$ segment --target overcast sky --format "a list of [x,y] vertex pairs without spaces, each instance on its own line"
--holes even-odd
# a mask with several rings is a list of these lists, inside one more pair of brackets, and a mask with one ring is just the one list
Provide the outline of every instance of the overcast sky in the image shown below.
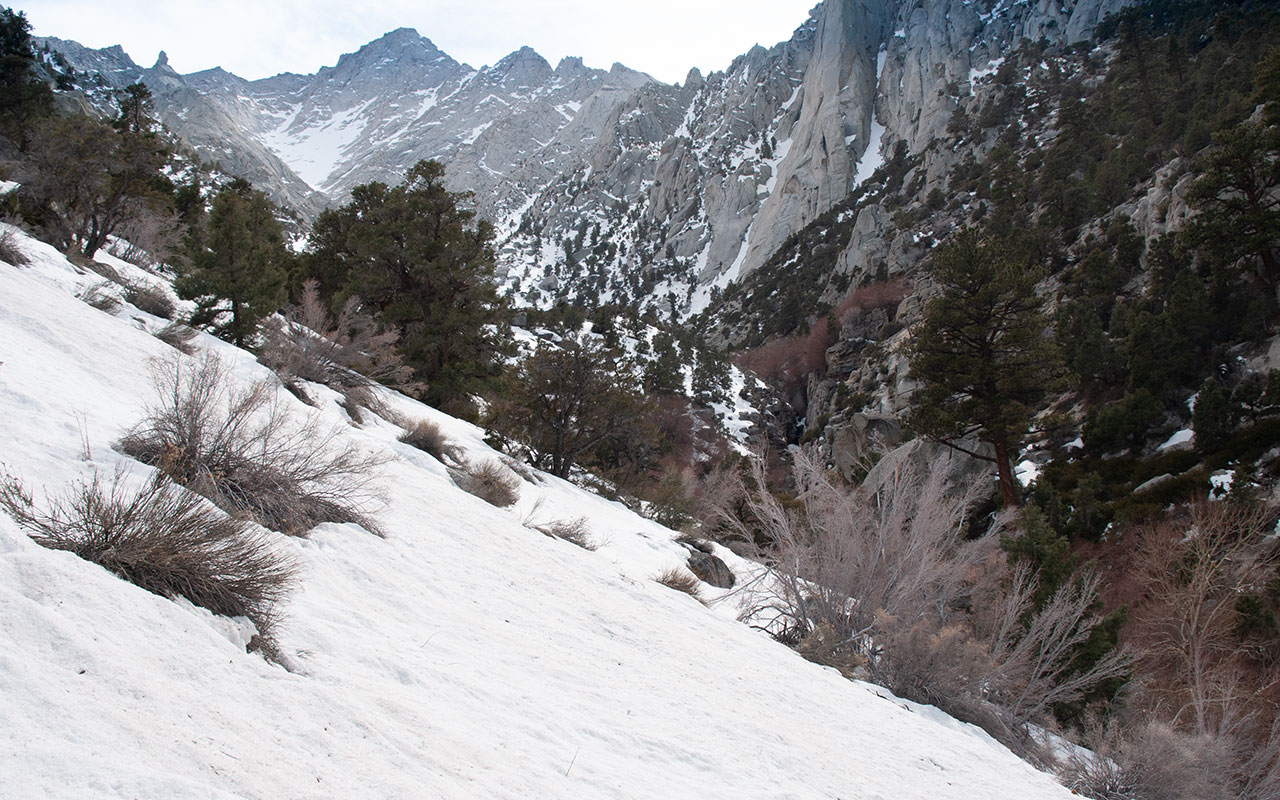
[[726,68],[733,58],[758,43],[767,47],[789,38],[818,0],[409,0],[210,0],[199,2],[183,0],[17,0],[12,7],[25,11],[35,34],[71,39],[96,49],[119,43],[140,66],[150,66],[164,49],[173,68],[183,74],[218,66],[250,80],[285,72],[311,73],[396,27],[412,27],[456,59],[477,67],[493,63],[527,43],[554,65],[562,56],[582,56],[589,67],[608,68],[615,60],[667,82],[682,81],[690,67],[697,66],[705,73]]

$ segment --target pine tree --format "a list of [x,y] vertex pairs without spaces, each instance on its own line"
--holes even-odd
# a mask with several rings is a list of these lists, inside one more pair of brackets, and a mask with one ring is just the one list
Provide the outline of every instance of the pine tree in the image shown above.
[[11,138],[21,149],[25,149],[30,139],[30,123],[34,118],[48,114],[52,106],[52,94],[47,85],[34,78],[35,55],[31,48],[30,25],[24,12],[0,6],[0,134]]
[[182,297],[198,300],[198,307],[191,324],[204,327],[239,346],[244,346],[256,332],[261,319],[279,309],[285,299],[284,285],[289,254],[284,245],[281,227],[275,216],[275,208],[262,192],[253,189],[247,181],[236,179],[220,190],[216,196],[200,237],[199,249],[191,255],[191,269],[175,284]]
[[[924,434],[975,457],[995,462],[1003,503],[1012,507],[1017,501],[1009,458],[1028,428],[1036,406],[1059,381],[1064,371],[1056,350],[1045,336],[1047,325],[1035,287],[1041,273],[1000,241],[984,239],[976,229],[966,229],[959,232],[935,253],[932,274],[942,293],[928,304],[911,352],[911,370],[922,382],[911,417],[912,424]],[[993,446],[993,456],[961,443],[972,436]]]
[[436,161],[421,161],[408,171],[405,182],[393,188],[377,182],[354,188],[351,201],[340,208],[322,213],[313,227],[313,247],[306,273],[319,281],[322,295],[339,300],[357,293],[383,324],[401,329],[400,352],[418,380],[426,385],[425,400],[436,405],[459,401],[498,373],[505,341],[497,322],[501,307],[494,280],[493,228],[486,220],[474,221],[474,212],[460,207],[468,195],[448,191],[443,185],[444,167]]

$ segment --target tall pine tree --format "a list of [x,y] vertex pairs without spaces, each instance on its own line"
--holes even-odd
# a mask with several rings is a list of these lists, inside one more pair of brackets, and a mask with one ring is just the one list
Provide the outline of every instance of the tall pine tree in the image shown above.
[[[928,305],[915,335],[911,358],[912,372],[924,383],[915,400],[911,424],[930,437],[982,460],[995,461],[1003,503],[1010,507],[1018,502],[1009,459],[1029,426],[1036,406],[1064,373],[1056,350],[1046,336],[1047,322],[1034,289],[1041,273],[1002,241],[985,239],[976,229],[964,229],[953,236],[934,256],[932,276],[942,291]],[[992,455],[965,443],[975,438],[992,446]]]

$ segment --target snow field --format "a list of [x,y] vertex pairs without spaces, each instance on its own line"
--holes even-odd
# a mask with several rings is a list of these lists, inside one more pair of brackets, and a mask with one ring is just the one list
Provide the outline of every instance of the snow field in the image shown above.
[[[282,392],[297,414],[318,413],[358,444],[390,456],[379,476],[385,541],[353,525],[322,525],[307,540],[277,536],[278,548],[300,565],[300,580],[278,632],[290,671],[243,651],[243,627],[193,606],[152,595],[71,554],[41,549],[8,517],[0,514],[0,796],[18,798],[894,798],[1050,798],[1070,794],[973,727],[814,665],[735,620],[735,597],[704,587],[705,597],[727,597],[709,609],[650,580],[685,557],[670,531],[548,475],[526,483],[515,509],[496,509],[454,487],[439,462],[395,440],[401,429],[380,418],[354,429],[329,394],[315,413]],[[34,263],[22,269],[0,263],[0,462],[39,493],[131,463],[110,447],[138,419],[151,396],[148,360],[176,352],[149,334],[163,323],[126,305],[108,315],[72,296],[98,276],[82,275],[50,248],[22,239]],[[495,458],[475,427],[387,391],[387,402],[401,417],[436,421],[472,460]],[[521,525],[584,516],[600,549],[591,553]],[[197,344],[220,354],[237,382],[270,377],[250,356],[202,334]],[[141,483],[149,469],[133,463],[129,479]],[[748,566],[720,551],[741,574]]]

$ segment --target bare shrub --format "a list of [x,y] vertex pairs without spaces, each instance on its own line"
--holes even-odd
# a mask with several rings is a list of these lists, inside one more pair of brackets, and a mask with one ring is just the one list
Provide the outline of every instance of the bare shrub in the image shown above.
[[821,623],[792,645],[796,652],[807,660],[837,669],[845,678],[854,679],[866,676],[867,658],[855,648],[851,647],[827,624]]
[[186,229],[175,212],[159,212],[143,207],[134,218],[123,221],[117,229],[118,237],[111,242],[109,252],[127,262],[146,269],[155,269],[163,263],[172,263],[182,251],[182,238]]
[[1149,602],[1139,621],[1148,633],[1149,668],[1176,676],[1174,689],[1167,699],[1174,708],[1184,709],[1192,729],[1198,733],[1228,734],[1241,722],[1239,672],[1245,654],[1236,631],[1236,603],[1243,594],[1263,591],[1275,574],[1278,554],[1266,537],[1273,527],[1265,510],[1235,503],[1207,502],[1194,506],[1188,516],[1150,529],[1143,534],[1136,571]]
[[769,630],[797,640],[823,622],[847,644],[865,649],[879,613],[909,625],[931,615],[944,622],[966,590],[965,579],[980,551],[961,543],[967,511],[976,491],[950,493],[947,475],[938,470],[923,476],[905,465],[874,491],[848,491],[832,484],[818,465],[801,453],[795,458],[796,503],[785,504],[762,487],[768,486],[763,457],[752,458],[750,479],[756,488],[749,490],[739,477],[736,491],[722,492],[714,522],[747,541],[764,542],[759,556],[771,563],[772,586],[750,612]]
[[19,235],[11,229],[0,230],[0,261],[4,261],[14,266],[23,266],[30,263],[30,258],[18,247]]
[[1138,724],[1126,736],[1118,725],[1112,724],[1092,744],[1093,752],[1074,751],[1060,771],[1061,781],[1075,793],[1098,800],[1223,800],[1233,797],[1248,797],[1231,790],[1230,756],[1213,737],[1182,733],[1162,722],[1148,720]]
[[700,593],[700,583],[694,575],[686,570],[678,568],[669,568],[654,578],[655,581],[667,587],[688,594],[703,603]]
[[420,420],[410,425],[398,438],[399,441],[423,451],[442,462],[448,461],[457,462],[461,456],[461,450],[445,434],[439,425],[429,420]]
[[450,473],[457,485],[465,491],[497,507],[507,507],[515,504],[519,498],[520,478],[496,460],[488,460],[477,464],[467,464],[458,469],[451,469]]
[[1133,659],[1125,650],[1113,650],[1083,669],[1077,662],[1077,654],[1104,617],[1096,611],[1101,578],[1089,570],[1070,577],[1038,611],[1030,613],[1039,582],[1024,564],[1000,581],[1005,590],[992,602],[978,604],[986,609],[986,618],[978,616],[977,627],[984,637],[997,668],[990,679],[992,695],[1006,711],[1013,725],[1021,725],[1047,714],[1054,705],[1075,702],[1100,683],[1126,675]]
[[228,389],[224,366],[215,356],[209,355],[192,363],[175,357],[157,364],[154,377],[158,400],[148,408],[146,419],[121,440],[122,451],[163,471],[177,482],[201,494],[231,514],[247,514],[267,528],[300,537],[322,522],[356,523],[381,536],[376,524],[363,509],[372,498],[372,475],[382,458],[360,452],[352,443],[341,444],[337,430],[323,431],[313,417],[298,425],[292,423],[284,407],[278,403],[274,387],[262,382],[240,390]]
[[394,329],[380,329],[371,315],[361,309],[360,297],[348,298],[335,320],[319,296],[317,281],[311,280],[304,283],[300,305],[290,310],[282,324],[267,326],[259,360],[288,383],[295,378],[323,384],[339,390],[366,385],[372,380],[409,391],[419,387],[411,383],[412,370],[402,362],[396,349],[400,331]]
[[124,286],[124,296],[126,301],[143,311],[164,319],[172,319],[176,311],[176,306],[173,300],[162,288],[142,282],[130,282]]
[[87,304],[103,312],[110,313],[120,307],[120,300],[112,292],[109,283],[103,282],[88,287],[77,294],[78,298]]
[[193,355],[196,349],[193,342],[198,332],[193,328],[178,322],[173,322],[153,334],[157,338],[186,355]]
[[118,474],[109,485],[96,476],[67,490],[61,497],[47,498],[47,509],[38,508],[29,492],[12,476],[0,472],[0,504],[41,546],[72,552],[155,594],[170,598],[180,596],[218,615],[249,618],[259,632],[250,646],[275,659],[278,650],[273,636],[279,602],[285,598],[295,579],[293,564],[273,547],[266,535],[255,533],[246,521],[228,518],[194,494],[173,484],[165,475],[158,473],[139,491],[129,491]]
[[342,389],[343,398],[340,405],[347,413],[353,424],[358,425],[365,424],[365,411],[383,417],[393,416],[386,404],[377,394],[371,384],[362,384]]
[[849,490],[833,485],[824,472],[801,452],[795,456],[796,500],[785,503],[768,492],[763,459],[753,459],[750,479],[756,488],[717,493],[721,506],[713,521],[750,541],[765,542],[758,557],[771,567],[745,612],[747,618],[793,646],[820,630],[829,653],[861,652],[872,680],[910,699],[932,704],[979,725],[1007,744],[1012,744],[1011,731],[1047,713],[1054,704],[1072,702],[1099,683],[1125,673],[1130,659],[1124,653],[1111,653],[1084,670],[1076,661],[1077,653],[1101,619],[1093,610],[1099,585],[1096,575],[1071,578],[1038,612],[1031,611],[1037,585],[1027,569],[1010,573],[995,541],[1009,518],[1001,517],[978,541],[966,542],[967,513],[981,489],[935,466],[923,474],[907,462],[887,471],[878,485]]
[[598,545],[592,539],[586,518],[579,517],[574,519],[566,520],[554,520],[549,522],[531,525],[537,530],[548,536],[565,540],[582,548],[591,551],[598,549]]

